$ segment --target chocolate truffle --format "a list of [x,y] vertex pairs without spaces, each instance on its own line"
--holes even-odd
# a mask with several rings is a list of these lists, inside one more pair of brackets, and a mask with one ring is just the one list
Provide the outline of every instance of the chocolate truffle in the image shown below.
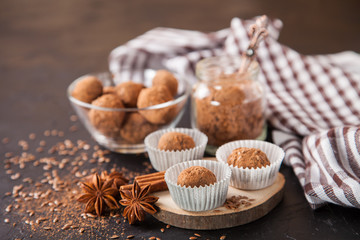
[[164,134],[163,134],[159,140],[158,145],[159,150],[178,151],[194,148],[195,147],[195,143],[192,137],[188,135],[182,133],[176,132],[169,132]]
[[176,96],[178,87],[178,82],[176,78],[175,78],[173,74],[165,70],[158,70],[155,75],[152,81],[152,85],[155,86],[161,85],[165,85],[169,90],[172,95],[172,96]]
[[143,88],[144,87],[142,84],[129,81],[128,82],[124,82],[117,85],[116,88],[116,92],[120,97],[122,101],[126,108],[127,107],[132,108],[136,107],[137,103],[138,96],[140,92]]
[[115,94],[116,92],[116,88],[113,86],[105,86],[107,87],[103,87],[103,94]]
[[[143,108],[163,103],[173,100],[173,98],[168,88],[162,85],[154,86],[149,88],[145,88],[141,90],[140,95],[139,93],[137,104],[138,108]],[[176,113],[176,106],[172,105],[172,106],[160,108],[159,109],[149,110],[140,111],[140,114],[145,117],[146,120],[154,124],[164,124],[169,122],[175,117]]]
[[182,171],[179,175],[177,180],[177,184],[181,186],[190,187],[198,187],[202,186],[202,187],[213,184],[217,181],[214,173],[208,169],[204,167],[198,166],[192,166]]
[[259,149],[255,148],[239,147],[241,148],[234,149],[230,155],[228,156],[227,163],[234,166],[238,167],[249,168],[261,168],[261,167],[270,165],[270,162],[267,157],[265,153]]
[[144,138],[150,133],[156,130],[157,130],[158,126],[150,123],[140,114],[136,112],[128,114],[124,121],[124,123],[120,131],[120,134],[123,139],[128,143],[133,144],[143,142]]
[[[94,109],[89,110],[89,117],[90,121],[95,128],[106,136],[111,137],[115,137],[119,135],[121,127],[124,117],[125,113],[120,111],[106,111]],[[105,94],[93,101],[92,104],[99,107],[110,108],[124,108],[121,99],[115,94]]]
[[84,77],[76,84],[72,93],[72,96],[77,99],[84,102],[91,103],[91,102],[102,94],[102,83],[94,76],[88,76]]

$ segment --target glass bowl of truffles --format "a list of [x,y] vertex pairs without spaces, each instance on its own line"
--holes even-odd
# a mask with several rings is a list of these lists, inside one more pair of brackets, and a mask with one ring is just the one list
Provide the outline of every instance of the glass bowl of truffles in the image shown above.
[[112,151],[122,153],[138,153],[145,152],[144,138],[149,134],[157,130],[175,127],[180,120],[184,112],[186,103],[191,91],[190,86],[184,78],[165,70],[146,69],[135,74],[119,76],[113,76],[110,72],[105,72],[85,75],[78,78],[71,83],[67,90],[67,95],[73,107],[79,118],[91,135],[99,144]]

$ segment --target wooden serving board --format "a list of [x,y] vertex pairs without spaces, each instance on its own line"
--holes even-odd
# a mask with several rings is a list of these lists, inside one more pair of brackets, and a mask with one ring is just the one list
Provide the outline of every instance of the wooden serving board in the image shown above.
[[212,210],[201,212],[191,212],[180,209],[171,198],[169,191],[164,191],[152,194],[160,198],[156,204],[159,207],[160,211],[153,215],[158,220],[170,225],[186,229],[203,230],[208,230],[228,228],[245,224],[256,220],[264,216],[274,208],[281,200],[283,196],[285,181],[284,177],[280,172],[278,175],[273,185],[263,189],[257,190],[242,190],[231,187],[229,187],[227,198],[240,195],[247,197],[251,205],[247,206],[240,206],[239,208],[231,210],[222,206]]

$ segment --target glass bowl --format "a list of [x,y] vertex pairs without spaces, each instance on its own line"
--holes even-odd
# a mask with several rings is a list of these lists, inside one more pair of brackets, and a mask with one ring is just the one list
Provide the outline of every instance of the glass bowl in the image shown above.
[[[190,86],[186,80],[174,74],[178,81],[178,92],[173,100],[144,108],[106,108],[93,105],[74,98],[71,94],[77,83],[85,77],[90,76],[96,76],[102,83],[103,87],[114,86],[120,83],[118,80],[114,83],[114,78],[112,74],[108,72],[102,72],[100,73],[88,74],[75,79],[69,86],[67,90],[67,95],[73,107],[79,118],[93,138],[101,145],[112,151],[122,153],[141,153],[146,151],[144,143],[144,138],[150,133],[160,129],[172,128],[176,126],[180,120],[184,112],[186,103],[189,97],[191,90]],[[94,116],[94,111],[97,114],[106,114],[105,116],[113,117],[117,114],[125,115],[120,128],[115,130],[111,127],[104,129],[104,126],[100,127],[93,122],[91,116]],[[162,124],[153,124],[145,120],[141,114],[148,114],[164,111],[171,111],[171,116]],[[146,87],[150,87],[152,79],[157,71],[153,69],[147,69],[138,74],[136,78],[132,77],[131,80],[138,83],[142,83]],[[129,79],[123,79],[123,81],[129,81]]]

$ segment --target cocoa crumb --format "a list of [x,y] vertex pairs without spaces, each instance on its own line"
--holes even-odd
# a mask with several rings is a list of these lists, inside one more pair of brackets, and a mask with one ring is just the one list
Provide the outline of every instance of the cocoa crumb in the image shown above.
[[5,155],[6,158],[10,158],[13,157],[14,154],[11,152],[6,152]]
[[225,201],[224,206],[225,208],[233,210],[237,209],[241,207],[248,207],[252,205],[253,204],[249,201],[247,196],[243,196],[240,195],[236,196],[232,196]]
[[52,136],[57,136],[58,132],[58,130],[54,129],[53,130],[52,129],[50,133],[51,135]]
[[2,140],[3,145],[4,144],[8,144],[10,141],[11,140],[7,137],[4,137]]
[[69,227],[73,226],[69,223],[65,224],[61,229],[62,230],[67,230],[71,228]]
[[79,119],[78,118],[76,115],[71,115],[70,117],[70,121],[75,122]]
[[32,210],[27,210],[26,213],[28,213],[30,217],[31,217],[36,213]]
[[32,184],[33,182],[33,180],[31,178],[27,177],[26,179],[25,177],[22,181],[25,183],[27,183]]
[[38,218],[37,218],[35,222],[38,224],[39,224],[44,221],[45,221],[49,220],[46,218],[40,217]]
[[70,127],[69,130],[71,132],[76,132],[78,129],[79,128],[75,125],[74,125]]
[[11,204],[7,206],[5,210],[6,212],[10,212],[13,206],[12,204]]
[[15,173],[15,174],[10,176],[10,177],[12,180],[16,180],[20,178],[21,174],[19,173]]
[[36,150],[36,152],[40,153],[44,151],[45,150],[41,147],[38,147]]
[[36,138],[36,134],[35,133],[31,133],[30,135],[29,133],[29,138],[30,140],[34,140]]

